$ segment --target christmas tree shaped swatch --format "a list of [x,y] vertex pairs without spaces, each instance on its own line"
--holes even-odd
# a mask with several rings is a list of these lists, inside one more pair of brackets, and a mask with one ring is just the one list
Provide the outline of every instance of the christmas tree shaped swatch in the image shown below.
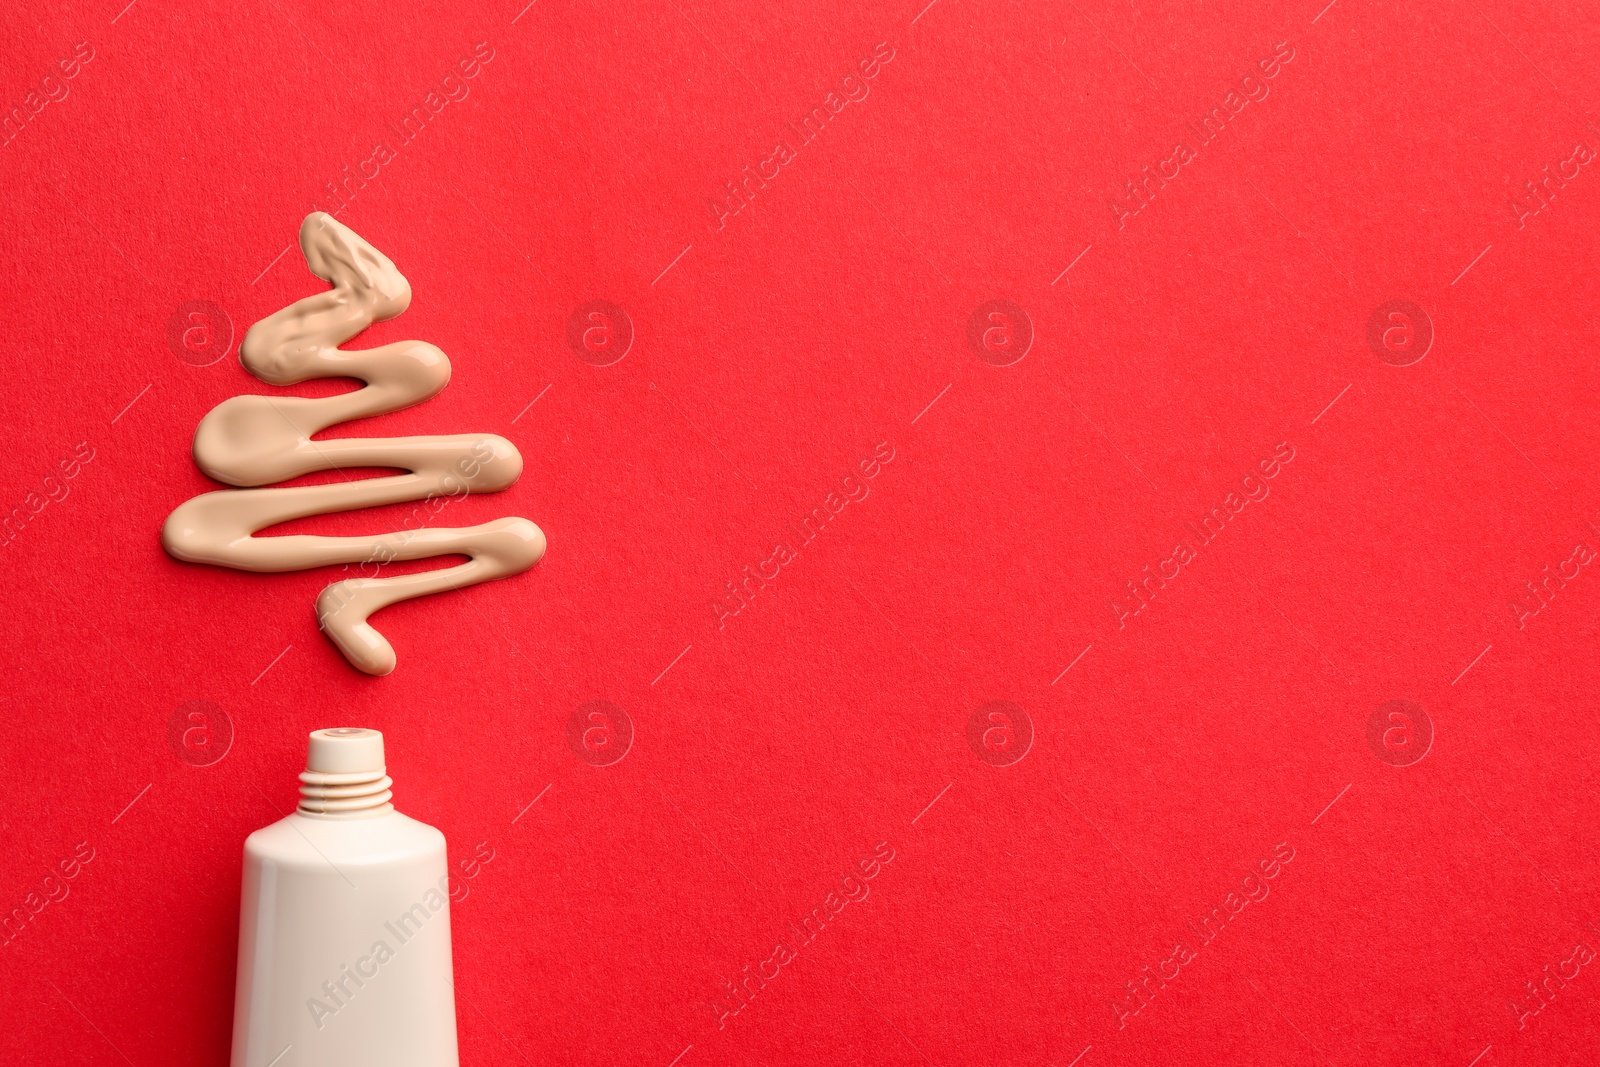
[[[404,341],[358,351],[338,347],[374,323],[396,317],[410,305],[410,285],[389,259],[333,217],[319,211],[303,220],[299,242],[310,271],[333,288],[303,299],[251,326],[240,347],[240,361],[254,376],[274,386],[288,386],[320,377],[350,377],[367,383],[361,389],[328,397],[241,395],[222,401],[200,421],[192,447],[196,465],[213,479],[239,488],[201,494],[176,507],[163,526],[162,545],[177,559],[257,572],[291,571],[338,564],[360,564],[360,576],[331,583],[316,599],[316,613],[322,629],[356,668],[376,676],[390,673],[397,662],[393,646],[368,621],[372,614],[395,602],[518,574],[536,564],[546,549],[545,535],[531,521],[513,516],[466,528],[422,527],[366,536],[254,535],[267,527],[304,517],[422,499],[429,513],[468,493],[496,492],[510,487],[522,472],[522,458],[510,440],[491,434],[312,440],[314,435],[338,423],[388,413],[423,402],[443,390],[450,378],[450,361],[440,349],[421,341]],[[407,473],[302,486],[256,488],[322,471],[363,467],[394,468]],[[461,554],[470,559],[456,566],[379,578],[379,564]]]

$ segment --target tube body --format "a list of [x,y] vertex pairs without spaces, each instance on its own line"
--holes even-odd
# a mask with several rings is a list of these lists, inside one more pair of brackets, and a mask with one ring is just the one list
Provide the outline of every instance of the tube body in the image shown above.
[[245,845],[232,1067],[458,1067],[451,947],[446,842],[441,831],[394,811],[385,796],[377,808],[329,813],[301,810],[250,835]]

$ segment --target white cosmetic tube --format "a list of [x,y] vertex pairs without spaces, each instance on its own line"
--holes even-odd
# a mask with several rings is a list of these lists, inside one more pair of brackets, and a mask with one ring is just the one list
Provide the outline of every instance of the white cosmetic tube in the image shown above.
[[249,836],[245,845],[232,1067],[458,1067],[452,967],[446,842],[442,832],[393,810],[382,733],[370,729],[340,728],[312,731],[298,810]]

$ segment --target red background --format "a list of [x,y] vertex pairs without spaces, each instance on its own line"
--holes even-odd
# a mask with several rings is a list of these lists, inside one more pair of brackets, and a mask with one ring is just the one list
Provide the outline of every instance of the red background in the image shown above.
[[[386,730],[398,807],[445,830],[455,859],[494,849],[453,910],[462,1062],[679,1064],[1560,1064],[1588,1062],[1600,1046],[1600,975],[1584,968],[1520,1027],[1510,1002],[1600,934],[1594,743],[1600,577],[1584,570],[1520,627],[1511,600],[1600,534],[1594,167],[1520,227],[1508,199],[1598,134],[1600,26],[1558,1],[1173,3],[722,3],[414,5],[99,0],[69,8],[22,3],[0,61],[0,104],[19,106],[81,39],[95,56],[3,149],[4,505],[27,519],[4,549],[6,721],[0,907],[18,908],[79,841],[96,857],[0,951],[0,1061],[152,1065],[224,1062],[231,1028],[241,840],[291,807],[308,729],[349,723]],[[267,391],[234,358],[248,324],[321,287],[288,244],[325,183],[351,169],[482,40],[495,57],[339,214],[411,279],[412,308],[354,343],[424,338],[451,354],[454,382],[434,401],[332,434],[500,432],[519,445],[527,469],[511,491],[449,505],[447,525],[526,515],[548,533],[549,553],[531,573],[381,612],[401,666],[383,680],[357,674],[318,632],[310,605],[335,571],[260,576],[174,562],[156,539],[166,513],[208,485],[187,452],[196,422],[226,396]],[[895,51],[869,87],[719,231],[706,205],[881,41]],[[896,857],[744,1010],[721,1021],[709,1004],[883,840]],[[742,612],[719,623],[711,604],[882,440],[895,458]],[[1295,459],[1142,610],[1119,625],[1110,602],[1285,440]],[[1123,1027],[1111,1004],[1282,843],[1295,859]],[[620,363],[592,367],[566,346],[567,316],[590,299],[625,307],[637,336]],[[1020,363],[992,367],[966,344],[967,316],[993,298],[1023,307],[1037,336]],[[1425,308],[1436,337],[1420,363],[1392,367],[1366,343],[1367,317],[1393,298]],[[214,300],[231,320],[234,350],[201,367],[168,348],[168,317],[188,300]],[[990,699],[1019,704],[1035,735],[1022,761],[994,767],[966,742],[968,716]],[[592,767],[567,744],[573,710],[595,699],[623,708],[636,736],[620,762]],[[1420,705],[1435,735],[1421,762],[1395,767],[1368,744],[1367,720],[1391,699]],[[1285,39],[1295,56],[1210,145],[1186,130]],[[1182,138],[1200,155],[1120,230],[1105,202]],[[218,763],[168,743],[174,710],[197,699],[220,707],[235,735]],[[396,529],[409,506],[297,524],[330,533]],[[95,456],[37,515],[30,500],[82,440]]]

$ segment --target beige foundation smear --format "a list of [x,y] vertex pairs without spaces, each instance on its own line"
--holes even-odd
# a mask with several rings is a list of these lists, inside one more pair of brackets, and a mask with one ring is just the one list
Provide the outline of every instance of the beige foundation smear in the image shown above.
[[354,666],[372,675],[388,674],[397,663],[392,645],[367,621],[374,612],[400,601],[517,574],[536,564],[546,549],[545,535],[528,519],[510,517],[467,528],[424,528],[369,536],[253,535],[272,525],[309,516],[449,495],[504,490],[518,480],[523,459],[509,440],[492,434],[317,440],[312,435],[338,423],[387,413],[420,403],[442,391],[450,378],[450,363],[442,350],[421,341],[405,341],[364,350],[338,348],[372,324],[399,316],[410,305],[410,285],[389,259],[333,217],[319,211],[303,220],[299,241],[310,270],[334,288],[306,298],[254,324],[241,342],[240,361],[258,379],[282,387],[321,377],[354,377],[367,383],[356,391],[323,398],[241,395],[218,404],[199,423],[192,447],[196,463],[209,477],[233,486],[258,487],[325,470],[353,467],[393,467],[410,473],[307,486],[224,490],[196,496],[173,511],[162,528],[162,545],[177,559],[261,572],[291,571],[336,564],[371,564],[455,554],[471,557],[457,566],[387,578],[361,577],[336,582],[323,590],[315,604],[320,626]]

